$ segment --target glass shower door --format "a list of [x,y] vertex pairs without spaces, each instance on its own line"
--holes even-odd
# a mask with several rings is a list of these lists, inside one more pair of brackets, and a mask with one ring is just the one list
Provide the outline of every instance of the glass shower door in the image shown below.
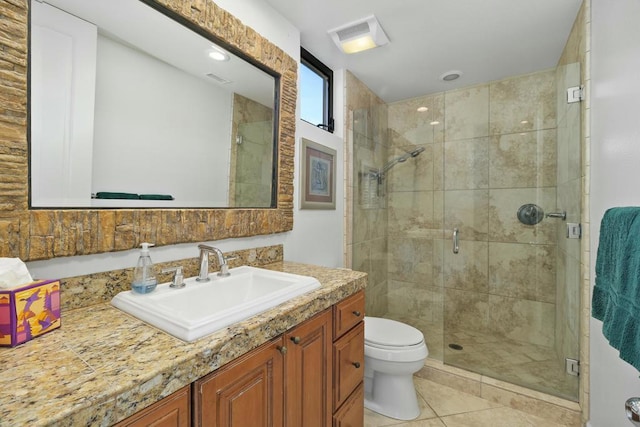
[[[567,222],[580,222],[580,104],[566,104],[566,87],[579,84],[580,74],[579,63],[556,69],[445,93],[446,129],[443,150],[443,172],[442,211],[444,235],[441,254],[444,302],[443,345],[445,363],[537,390],[577,400],[578,379],[565,373],[565,358],[578,358],[579,241],[565,238]],[[454,252],[454,230],[457,235],[459,251]],[[559,214],[566,211],[566,220]]]

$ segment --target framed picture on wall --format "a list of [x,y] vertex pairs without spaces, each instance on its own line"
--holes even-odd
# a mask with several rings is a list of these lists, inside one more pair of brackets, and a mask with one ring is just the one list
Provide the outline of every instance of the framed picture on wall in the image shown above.
[[327,147],[304,138],[301,138],[301,186],[300,209],[336,209],[336,203],[335,196],[336,192],[336,185],[335,181],[336,173],[336,151]]

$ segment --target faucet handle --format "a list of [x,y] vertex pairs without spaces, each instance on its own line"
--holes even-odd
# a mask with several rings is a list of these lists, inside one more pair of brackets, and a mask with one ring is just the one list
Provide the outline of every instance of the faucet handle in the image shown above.
[[220,270],[217,274],[217,276],[222,277],[226,277],[230,276],[229,269],[229,265],[228,267],[227,261],[236,259],[239,257],[237,256],[233,256],[229,257],[223,256],[223,261],[224,261],[220,266]]
[[162,270],[162,273],[166,273],[175,272],[175,274],[173,278],[172,283],[170,286],[172,288],[181,288],[185,287],[184,279],[182,270],[183,266],[179,266],[177,267],[167,268]]

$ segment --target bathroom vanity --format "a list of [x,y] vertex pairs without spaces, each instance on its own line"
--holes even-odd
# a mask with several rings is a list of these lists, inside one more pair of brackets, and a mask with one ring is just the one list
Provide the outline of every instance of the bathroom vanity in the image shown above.
[[303,426],[358,425],[362,423],[363,415],[364,303],[364,291],[360,291],[298,325],[276,338],[201,379],[121,422],[118,426],[146,426],[158,423],[179,427],[186,426],[226,426],[281,425],[293,427]]
[[183,426],[196,425],[254,425],[255,420],[271,420],[274,425],[300,426],[357,425],[363,414],[364,287],[366,283],[366,274],[344,269],[332,269],[285,262],[265,266],[271,269],[315,277],[322,283],[320,288],[191,343],[181,341],[104,303],[63,313],[63,322],[60,330],[13,349],[0,349],[0,358],[5,378],[0,379],[0,425],[122,425],[133,426],[154,424]]

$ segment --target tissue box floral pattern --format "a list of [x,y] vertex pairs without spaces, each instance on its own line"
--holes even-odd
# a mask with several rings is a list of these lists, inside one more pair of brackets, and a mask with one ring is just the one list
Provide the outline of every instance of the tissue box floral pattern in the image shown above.
[[35,282],[18,288],[6,290],[0,290],[0,346],[15,346],[59,327],[61,323],[60,316],[60,282],[50,280]]

